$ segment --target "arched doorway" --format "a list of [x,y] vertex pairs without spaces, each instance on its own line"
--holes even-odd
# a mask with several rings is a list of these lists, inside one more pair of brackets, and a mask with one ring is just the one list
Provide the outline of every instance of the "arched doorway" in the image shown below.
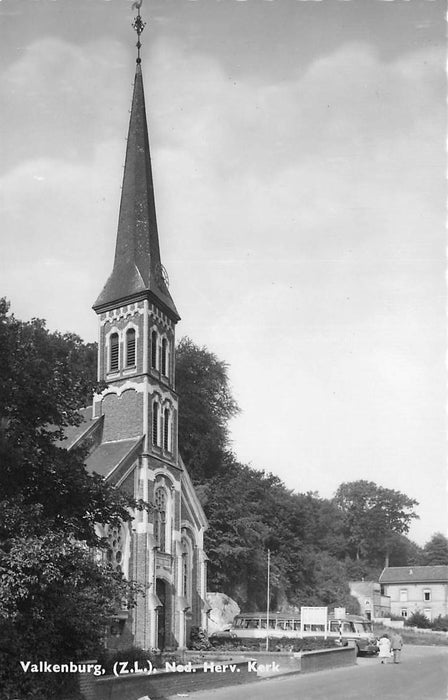
[[161,579],[156,579],[156,594],[161,604],[161,606],[157,608],[158,624],[158,635],[157,642],[159,650],[164,650],[166,643],[166,583]]

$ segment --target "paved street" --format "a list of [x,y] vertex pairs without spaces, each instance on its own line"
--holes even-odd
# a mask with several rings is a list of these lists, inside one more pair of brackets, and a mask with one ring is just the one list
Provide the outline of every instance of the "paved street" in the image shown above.
[[[308,674],[267,680],[249,684],[185,694],[181,695],[192,700],[366,700],[448,700],[448,647],[429,647],[405,646],[402,663],[398,665],[391,664],[381,665],[377,658],[360,658],[356,666]],[[172,696],[172,700],[180,698],[180,694]]]

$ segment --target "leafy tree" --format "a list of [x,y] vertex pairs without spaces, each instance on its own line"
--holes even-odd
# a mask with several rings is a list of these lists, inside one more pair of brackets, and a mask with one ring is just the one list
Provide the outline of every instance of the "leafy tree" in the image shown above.
[[[237,600],[243,609],[264,609],[266,605],[267,571],[267,549],[271,554],[270,586],[271,590],[270,606],[277,610],[300,605],[339,605],[352,606],[345,564],[320,547],[320,539],[329,537],[329,529],[336,519],[329,517],[328,503],[312,494],[296,494],[286,488],[278,477],[233,462],[228,464],[226,470],[212,478],[203,489],[203,502],[211,526],[206,535],[206,548],[209,558],[209,588],[221,590]],[[319,534],[318,526],[326,520],[328,530]]]
[[368,559],[372,562],[385,558],[385,566],[389,566],[389,554],[394,535],[408,533],[412,519],[418,517],[414,511],[414,507],[418,505],[417,501],[398,491],[378,486],[373,482],[361,480],[341,484],[335,495],[334,501],[344,515],[345,523],[344,531],[348,542],[350,555],[357,559]]
[[231,394],[227,365],[204,347],[198,347],[188,338],[182,338],[178,345],[176,353],[176,388],[180,397],[179,426],[179,445],[182,456],[195,483],[201,482],[224,468],[225,462],[224,456],[229,447],[228,421],[238,413],[239,409]]
[[313,552],[308,571],[310,579],[312,594],[306,598],[301,600],[300,604],[327,606],[332,608],[341,606],[346,608],[348,612],[353,612],[358,613],[359,609],[356,599],[351,597],[347,573],[344,563],[337,560],[330,554],[325,551],[317,551]]
[[448,565],[448,538],[439,532],[434,534],[431,538],[425,545],[423,549],[423,565]]
[[396,566],[421,565],[423,553],[421,547],[404,535],[394,533],[389,540],[389,560],[390,566]]
[[[29,680],[17,664],[19,659],[58,661],[77,658],[93,652],[101,642],[104,627],[111,613],[126,595],[132,604],[136,589],[92,555],[91,548],[106,546],[95,533],[95,523],[113,523],[130,519],[130,509],[142,506],[105,483],[101,477],[88,474],[83,463],[85,453],[79,449],[68,452],[61,441],[65,427],[80,422],[79,410],[96,386],[92,366],[93,348],[83,344],[79,337],[69,334],[49,333],[43,320],[19,321],[10,313],[7,301],[0,300],[0,665],[0,684],[16,695],[27,693]],[[60,689],[48,686],[48,679],[43,675],[33,679],[33,698],[60,696]]]

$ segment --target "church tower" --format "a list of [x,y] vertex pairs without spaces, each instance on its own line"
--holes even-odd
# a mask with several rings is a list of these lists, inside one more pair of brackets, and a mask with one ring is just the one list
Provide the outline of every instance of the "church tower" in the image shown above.
[[175,327],[180,318],[170,293],[168,277],[161,261],[140,54],[140,37],[144,26],[139,9],[133,25],[138,35],[138,53],[131,109],[113,269],[93,307],[99,320],[98,377],[107,387],[95,397],[92,409],[73,445],[88,439],[93,448],[87,460],[87,467],[136,498],[141,498],[153,504],[153,510],[135,513],[132,523],[105,530],[102,534],[110,539],[110,562],[125,575],[146,587],[147,593],[132,611],[118,610],[109,645],[119,648],[133,643],[145,649],[185,647],[191,625],[206,627],[206,579],[203,537],[207,521],[178,451],[178,398],[175,388]]
[[128,136],[113,270],[93,307],[98,315],[100,322],[98,370],[98,379],[107,382],[108,393],[99,397],[95,404],[94,416],[105,415],[108,419],[104,429],[103,440],[122,440],[144,435],[144,455],[154,459],[168,467],[177,467],[177,396],[174,388],[175,358],[174,354],[175,328],[179,316],[168,289],[168,276],[161,262],[142,75],[140,58],[137,63]]

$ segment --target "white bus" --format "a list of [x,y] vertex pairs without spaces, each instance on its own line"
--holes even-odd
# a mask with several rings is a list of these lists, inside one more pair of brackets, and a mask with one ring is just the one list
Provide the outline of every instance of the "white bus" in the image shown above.
[[306,624],[302,631],[300,614],[270,613],[268,618],[266,612],[254,612],[250,613],[242,613],[236,616],[228,632],[233,637],[251,639],[266,639],[267,635],[271,639],[290,638],[291,640],[308,637],[318,637],[333,638],[343,646],[351,645],[356,646],[358,654],[374,654],[378,652],[377,641],[373,632],[372,622],[361,616],[346,614],[340,619],[336,617],[333,612],[329,614],[327,624]]

